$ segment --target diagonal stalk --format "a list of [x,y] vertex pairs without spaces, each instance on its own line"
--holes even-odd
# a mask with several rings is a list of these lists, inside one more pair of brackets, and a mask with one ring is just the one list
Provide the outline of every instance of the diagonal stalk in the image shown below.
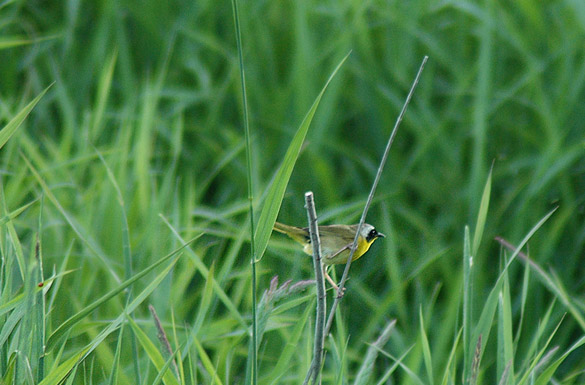
[[325,332],[325,336],[329,333],[333,320],[336,309],[343,295],[344,286],[347,279],[353,256],[357,247],[358,237],[364,223],[376,189],[378,184],[391,147],[399,126],[402,120],[419,80],[425,65],[429,57],[425,55],[400,113],[397,119],[388,141],[374,181],[361,217],[344,271],[337,292],[336,298],[335,298],[330,311]]

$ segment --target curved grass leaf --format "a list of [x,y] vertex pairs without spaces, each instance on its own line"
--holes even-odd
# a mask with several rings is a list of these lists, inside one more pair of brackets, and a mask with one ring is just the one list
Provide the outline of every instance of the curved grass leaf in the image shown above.
[[192,334],[193,340],[199,355],[199,358],[203,367],[204,367],[212,378],[211,384],[223,385],[218,375],[217,376],[217,371],[212,362],[209,356],[204,349],[197,337]]
[[38,201],[38,198],[37,198],[24,205],[19,208],[12,211],[12,212],[8,213],[0,218],[0,226],[1,226],[7,223],[11,220],[14,219],[20,215],[20,214],[31,206]]
[[[185,250],[191,256],[191,261],[199,272],[207,279],[211,279],[215,293],[230,313],[240,324],[244,329],[248,327],[246,322],[232,301],[223,289],[218,281],[211,275],[209,275],[209,270],[198,255],[189,248]],[[164,216],[160,215],[161,218],[180,242],[184,243],[183,239],[178,232]]]
[[[127,314],[132,313],[154,290],[169,273],[174,266],[175,259],[147,285],[145,289],[141,292],[135,298],[116,319],[109,323],[107,327],[98,334],[87,346],[51,371],[38,385],[46,385],[59,384],[76,369],[77,365],[80,363],[92,352],[113,332],[120,327],[123,321],[127,318]],[[47,346],[52,342],[53,344],[60,340],[60,336],[55,334],[58,332],[63,335],[67,335],[71,329],[70,328],[74,323],[69,321],[77,315],[64,322],[70,327],[64,328],[62,324],[52,335]],[[152,270],[156,266],[160,265],[160,260],[138,274],[144,273],[148,269]],[[174,255],[179,249],[162,259],[167,260]],[[50,351],[49,347],[45,350]],[[183,244],[182,248],[187,246]]]
[[39,383],[39,385],[54,385],[59,384],[70,374],[73,369],[91,350],[91,346],[87,346],[60,365]]
[[269,375],[268,380],[264,383],[278,383],[279,378],[288,372],[286,368],[290,366],[290,362],[293,356],[294,352],[298,350],[299,340],[301,338],[302,332],[305,327],[310,314],[314,307],[314,306],[307,306],[302,316],[298,320],[294,329],[291,333],[290,337],[284,347],[274,368]]
[[[372,383],[370,378],[373,372],[375,361],[383,347],[387,343],[396,324],[396,320],[394,319],[387,323],[385,327],[376,340],[368,347],[367,352],[354,381],[354,385],[360,385]],[[422,323],[422,316],[421,318],[421,325]]]
[[86,307],[71,317],[62,324],[52,333],[47,342],[47,351],[50,351],[61,338],[71,327],[93,311],[107,301],[120,293],[129,286],[152,271],[159,266],[174,257],[176,257],[176,254],[196,239],[194,238],[158,261],[146,268],[107,293],[103,296]]
[[90,236],[80,224],[73,215],[68,212],[53,193],[46,182],[41,176],[39,172],[23,153],[22,157],[28,167],[42,188],[47,197],[64,217],[72,229],[80,239],[88,248],[102,263],[107,270],[114,278],[117,282],[121,281],[109,262],[104,252],[94,240]]
[[[18,306],[25,300],[25,293],[20,293],[10,300],[0,305],[0,316],[2,316]],[[61,277],[74,271],[75,270],[68,270],[63,272],[44,280],[42,283],[42,287],[37,286],[34,291],[35,294],[43,290],[47,290],[57,278],[61,278]]]
[[0,185],[0,214],[4,217],[2,218],[7,218],[6,223],[6,228],[9,240],[13,247],[16,259],[19,269],[21,279],[26,282],[25,274],[27,269],[21,243],[9,213],[5,198],[4,189],[3,185]]
[[173,375],[171,371],[167,370],[169,365],[165,365],[165,360],[155,345],[138,325],[134,321],[130,316],[127,319],[137,339],[151,361],[158,371],[165,370],[165,373],[161,376],[165,385],[178,385],[179,383]]
[[496,282],[490,292],[485,302],[479,319],[477,323],[470,342],[475,344],[481,335],[484,342],[480,354],[480,359],[484,352],[486,343],[488,340],[498,302],[504,279],[506,273],[508,268],[515,259],[520,251],[527,243],[538,229],[549,219],[556,210],[556,207],[543,217],[528,233],[524,238],[516,250],[508,260]]
[[471,250],[472,256],[477,256],[478,251],[481,241],[485,225],[488,210],[491,191],[492,170],[490,170],[484,189],[482,196],[481,202],[474,234],[473,241],[472,252]]
[[420,326],[421,331],[420,335],[421,337],[421,342],[423,354],[423,360],[424,362],[429,384],[433,384],[433,378],[434,380],[433,372],[431,351],[427,334],[424,328],[424,322],[423,317],[422,304],[419,308],[419,312]]
[[445,368],[441,385],[447,385],[454,382],[449,382],[456,378],[456,371],[454,363],[456,353],[459,347],[459,342],[461,338],[462,334],[462,329],[460,329],[455,338],[450,352],[447,361],[444,366]]
[[473,294],[473,262],[471,252],[471,244],[470,240],[469,227],[465,226],[464,230],[463,267],[463,323],[462,327],[463,335],[463,352],[465,358],[463,362],[463,378],[467,380],[470,376],[471,365],[471,354],[469,353],[473,351],[473,344],[471,343],[472,325]]
[[256,249],[255,261],[259,261],[262,257],[266,249],[272,230],[280,209],[284,194],[304,140],[315,113],[323,95],[329,84],[340,68],[347,59],[350,53],[348,53],[337,66],[332,73],[311,107],[294,136],[285,155],[283,162],[278,171],[268,191],[267,196],[262,209],[254,238]]
[[24,121],[29,114],[36,105],[45,94],[52,85],[52,83],[36,97],[24,108],[0,131],[0,148],[2,148],[10,138],[16,131]]
[[535,383],[537,385],[543,385],[551,383],[551,379],[555,372],[558,368],[573,351],[585,344],[585,337],[581,337],[578,341],[571,346],[561,357],[554,361],[551,365],[547,367],[539,377]]

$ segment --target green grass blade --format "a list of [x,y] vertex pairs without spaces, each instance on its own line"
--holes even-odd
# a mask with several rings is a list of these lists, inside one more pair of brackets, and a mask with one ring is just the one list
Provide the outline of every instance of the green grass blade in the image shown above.
[[479,194],[481,184],[481,179],[485,169],[486,157],[486,147],[490,101],[492,97],[492,76],[493,71],[490,70],[494,48],[493,39],[494,29],[492,25],[493,13],[494,8],[491,3],[486,3],[485,9],[481,19],[478,23],[479,37],[478,35],[479,44],[477,62],[478,68],[475,95],[473,106],[473,126],[472,124],[473,145],[470,174],[473,201]]
[[[521,378],[516,381],[516,385],[523,385],[534,380],[533,376],[534,368],[548,347],[548,342],[542,340],[546,337],[544,334],[548,330],[551,317],[557,301],[553,300],[545,313],[534,331],[534,333],[531,337],[530,343],[526,351],[526,357],[530,357],[530,361],[524,366],[527,366]],[[549,332],[549,342],[556,333],[562,321],[561,320],[553,332]]]
[[520,298],[520,316],[517,325],[515,333],[515,339],[514,343],[517,344],[519,340],[523,333],[525,317],[527,313],[526,305],[528,298],[530,278],[531,267],[527,263],[524,270],[522,282],[522,288]]
[[[118,329],[129,313],[131,313],[148,297],[168,274],[174,266],[174,260],[147,285],[125,309],[123,313],[114,320],[109,323],[107,327],[98,334],[87,346],[51,371],[43,381],[38,385],[60,384],[77,366],[81,362],[92,352],[113,332]],[[66,335],[70,332],[71,328],[65,328],[59,327],[55,333],[60,330],[62,334]],[[54,340],[59,340],[57,335]],[[46,351],[49,351],[49,347],[47,347]]]
[[22,38],[22,37],[15,36],[11,37],[5,36],[1,38],[0,39],[0,50],[4,50],[10,48],[33,44],[34,40]]
[[128,279],[132,273],[132,257],[129,230],[129,226],[126,211],[126,206],[124,201],[122,192],[118,184],[114,174],[104,158],[101,152],[94,148],[107,173],[108,178],[115,190],[119,205],[121,209],[122,223],[122,245],[124,261],[125,279]]
[[106,107],[109,93],[111,88],[117,57],[117,50],[114,50],[109,59],[104,64],[104,69],[98,82],[97,96],[93,111],[90,141],[95,141],[102,127],[104,119],[104,114]]
[[519,247],[512,255],[504,267],[494,286],[491,290],[485,302],[480,316],[470,342],[475,345],[477,342],[480,336],[482,336],[482,346],[480,354],[480,360],[485,349],[489,336],[498,303],[499,296],[502,289],[504,279],[503,278],[508,268],[520,251],[534,234],[550,217],[556,210],[556,208],[547,214],[532,228],[521,242]]
[[14,250],[20,273],[20,277],[24,282],[26,273],[26,266],[22,246],[13,223],[10,217],[6,203],[5,197],[4,188],[3,184],[0,184],[0,207],[1,213],[3,218],[7,218],[6,223],[7,228],[10,241]]
[[22,300],[18,306],[4,321],[1,329],[0,330],[0,346],[4,345],[16,327],[21,321],[26,314],[27,306],[24,295],[23,294]]
[[[519,253],[527,264],[523,286],[522,299],[522,308],[523,310],[526,301],[528,280],[528,272],[533,269],[536,273],[536,276],[543,284],[550,291],[566,306],[570,313],[575,319],[583,330],[585,330],[585,318],[583,314],[576,305],[573,297],[565,289],[561,280],[556,275],[547,273],[542,267],[523,253],[519,252]],[[498,237],[499,242],[511,250],[516,250],[516,248],[511,245],[506,241]]]
[[9,356],[8,362],[6,366],[5,372],[2,376],[1,384],[11,384],[16,383],[15,375],[16,357],[16,353],[14,353]]
[[483,234],[485,226],[489,204],[491,192],[492,176],[492,170],[490,170],[483,192],[475,230],[471,252],[472,256],[477,256],[479,248]]
[[167,255],[135,275],[131,278],[123,282],[115,288],[71,317],[58,327],[50,336],[47,343],[47,351],[50,351],[61,338],[71,327],[107,301],[119,294],[126,288],[172,258],[183,249],[196,239],[193,239]]
[[96,243],[88,236],[83,228],[71,214],[66,211],[40,174],[28,159],[23,154],[23,159],[35,177],[37,181],[41,186],[45,194],[67,221],[72,229],[80,239],[89,249],[95,255],[99,258],[103,265],[118,282],[120,279],[113,269],[108,261],[106,256]]
[[197,313],[197,316],[192,328],[192,332],[195,336],[202,326],[210,306],[213,293],[213,287],[215,268],[215,264],[212,264],[209,270],[205,285]]
[[[174,353],[168,357],[167,361],[164,366],[170,366],[172,363],[178,371],[178,377],[182,385],[186,384],[185,377],[186,379],[184,365],[182,357],[181,352],[178,346],[177,346]],[[180,340],[177,334],[177,326],[175,320],[174,310],[171,314],[171,322],[173,334],[174,342],[175,340],[175,345],[178,345]]]
[[412,347],[407,348],[404,352],[398,359],[387,352],[379,349],[380,353],[389,358],[396,363],[397,363],[399,368],[403,370],[406,376],[404,381],[405,383],[421,385],[425,385],[425,383],[417,374],[414,370],[409,367],[403,362],[405,358],[412,349]]
[[147,354],[149,358],[160,374],[162,369],[166,371],[162,374],[163,382],[167,385],[178,385],[179,383],[177,379],[173,376],[172,372],[168,370],[169,366],[165,364],[165,360],[155,345],[135,322],[132,318],[128,317],[127,319],[139,343]]
[[354,385],[362,385],[371,383],[370,379],[374,366],[375,361],[383,347],[387,343],[396,324],[396,320],[390,320],[387,324],[376,340],[368,348],[367,352],[354,381]]
[[122,351],[122,344],[123,338],[124,326],[122,326],[119,333],[117,338],[118,340],[115,353],[114,360],[108,383],[111,385],[118,385],[118,373],[120,369],[120,358]]
[[431,353],[428,338],[426,332],[424,328],[424,323],[422,309],[422,304],[419,309],[420,325],[420,334],[423,353],[423,357],[428,379],[428,383],[432,385],[434,382],[434,380]]
[[37,366],[36,381],[39,382],[44,378],[45,364],[46,331],[47,327],[46,302],[46,291],[42,290],[38,291],[35,290],[44,280],[42,245],[41,241],[43,238],[43,225],[44,199],[41,199],[38,220],[38,230],[36,238],[34,251],[36,263],[36,274],[32,276],[32,288],[28,290],[34,293],[34,329],[35,334],[33,338],[33,349],[36,353]]
[[214,366],[205,350],[198,339],[192,335],[194,343],[198,352],[200,360],[203,366],[207,371],[212,378],[212,384],[221,385],[223,384],[217,374],[217,370]]
[[5,224],[19,216],[20,214],[31,206],[39,200],[37,199],[36,199],[32,201],[11,212],[6,214],[0,218],[0,226],[4,225]]
[[507,380],[501,385],[512,384],[514,376],[514,346],[512,320],[512,310],[510,290],[510,286],[507,272],[504,272],[503,284],[503,288],[499,296],[498,317],[497,350],[498,348],[497,361],[497,378],[500,379],[506,374]]
[[[10,300],[0,306],[0,317],[18,306],[23,302],[24,298],[24,292],[15,296]],[[68,270],[49,278],[44,281],[42,287],[35,287],[35,294],[42,290],[47,290],[52,284],[55,280],[73,272],[73,270]]]
[[463,323],[462,327],[463,333],[463,341],[464,363],[463,376],[464,382],[469,380],[471,368],[471,354],[474,350],[474,345],[471,339],[472,327],[472,316],[471,311],[473,307],[473,257],[471,254],[471,248],[469,230],[468,226],[465,226],[464,235],[463,268]]
[[555,302],[553,302],[549,307],[537,329],[532,343],[529,349],[531,360],[529,365],[521,379],[515,382],[518,385],[523,385],[527,384],[534,385],[536,375],[539,371],[539,366],[543,366],[546,362],[550,361],[550,354],[558,350],[558,346],[549,347],[554,337],[558,332],[563,320],[559,321],[553,331],[549,333],[548,337],[543,343],[544,334],[547,328]]
[[[59,39],[62,37],[59,35],[55,35],[41,36],[35,39],[31,39],[15,35],[9,36],[5,35],[0,37],[0,50],[10,49],[12,48],[44,42],[50,40]],[[0,11],[8,4],[14,2],[10,0],[0,3]]]
[[331,74],[327,81],[300,125],[291,142],[284,157],[283,162],[279,168],[274,179],[271,184],[259,218],[258,225],[255,236],[256,252],[255,257],[257,261],[261,259],[266,249],[272,230],[280,209],[284,195],[287,186],[302,145],[318,106],[329,84],[349,56],[349,52],[340,62]]
[[[479,319],[470,340],[474,347],[477,344],[480,337],[482,338],[482,344],[480,354],[480,359],[485,349],[489,336],[498,302],[499,293],[503,282],[499,279],[496,284],[492,289],[484,305]],[[475,354],[475,349],[470,349],[469,352]],[[471,360],[472,355],[467,358]]]
[[554,374],[558,368],[573,351],[585,344],[585,336],[582,337],[569,348],[565,353],[546,368],[538,377],[534,385],[545,385],[551,383],[551,379]]
[[381,352],[392,359],[393,363],[386,371],[377,383],[377,385],[385,385],[391,382],[390,377],[393,372],[398,368],[404,368],[403,361],[410,352],[412,347],[405,350],[401,356],[397,358],[395,358],[383,351]]
[[[240,323],[243,328],[247,328],[248,326],[246,322],[232,301],[215,278],[211,276],[214,290],[219,298],[229,311],[232,316]],[[199,272],[207,279],[209,278],[209,270],[198,255],[191,248],[187,248],[186,251],[191,258],[191,260]],[[161,216],[164,222],[181,243],[185,243],[184,240],[173,226],[169,223],[167,219]]]
[[[474,298],[473,299],[474,269],[474,259],[477,258],[477,254],[484,230],[489,204],[491,189],[492,172],[490,171],[484,187],[472,243],[470,239],[469,229],[466,225],[464,237],[463,268],[463,328],[464,364],[463,375],[464,381],[468,381],[470,376],[471,364],[472,358],[477,342],[477,335],[472,335],[473,327],[473,317],[472,313]],[[447,374],[449,369],[447,366],[443,378],[443,383],[446,383],[448,377]],[[496,303],[492,302],[491,310]]]
[[46,376],[38,385],[57,385],[61,383],[71,372],[78,364],[91,350],[91,346],[88,346],[83,349],[75,354],[60,365],[53,371]]
[[[453,364],[455,355],[458,349],[462,333],[462,330],[460,330],[456,337],[454,341],[450,352],[449,357],[445,365],[445,368],[441,385],[448,385],[449,383],[453,383],[453,381],[456,377],[456,368]],[[448,380],[451,379],[451,382]]]
[[[558,206],[550,211],[541,219],[539,221],[528,233],[522,240],[517,248],[513,253],[507,262],[502,273],[507,269],[525,246],[529,240],[540,227],[551,217],[558,208]],[[501,273],[498,279],[501,279],[502,275]]]
[[242,95],[243,115],[246,155],[246,178],[249,216],[250,250],[249,258],[251,262],[251,268],[252,320],[251,339],[252,353],[248,360],[252,359],[252,372],[250,377],[253,385],[257,384],[258,375],[257,370],[258,362],[257,355],[258,351],[257,346],[258,341],[257,332],[257,292],[256,251],[255,228],[254,198],[253,194],[254,190],[253,180],[252,151],[248,107],[248,103],[244,61],[243,57],[242,38],[238,5],[238,0],[232,0],[232,6],[237,48],[241,90]]
[[[94,148],[107,173],[108,178],[115,189],[120,209],[122,220],[121,233],[122,231],[122,251],[124,262],[124,279],[128,279],[133,275],[132,266],[133,266],[129,227],[125,204],[122,192],[117,182],[114,174],[104,158],[101,152]],[[139,382],[140,375],[139,360],[137,349],[137,343],[133,334],[131,338],[132,351],[134,356],[133,365],[134,365],[136,382]],[[131,300],[132,296],[132,287],[127,292],[127,301]],[[113,57],[112,60],[110,72],[113,72],[115,57]],[[109,76],[109,80],[111,83],[111,73]]]
[[576,305],[576,301],[575,297],[568,293],[564,286],[563,282],[559,278],[553,271],[551,277],[542,270],[541,271],[543,274],[538,277],[543,279],[549,289],[567,308],[569,312],[574,318],[577,322],[583,331],[585,331],[585,318],[582,310],[579,309]]
[[12,119],[0,132],[0,150],[16,131],[21,125],[32,110],[41,99],[46,93],[52,85],[52,83],[36,97]]
[[279,378],[286,374],[292,358],[295,352],[297,351],[302,332],[305,327],[310,314],[314,310],[313,306],[307,306],[303,314],[299,318],[285,345],[280,354],[277,362],[274,368],[268,376],[268,380],[262,383],[278,383]]

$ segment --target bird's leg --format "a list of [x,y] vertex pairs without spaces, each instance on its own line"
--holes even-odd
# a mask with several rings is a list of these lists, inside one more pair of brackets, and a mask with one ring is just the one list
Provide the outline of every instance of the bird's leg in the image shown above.
[[337,285],[329,275],[327,272],[327,269],[324,265],[324,275],[325,277],[335,290],[337,290],[340,288]]
[[338,294],[338,296],[343,296],[345,292],[346,288],[344,287],[342,292],[340,294],[339,289],[339,287],[330,276],[327,272],[327,268],[324,264],[323,266],[323,270],[324,274],[325,277],[332,286],[336,291]]
[[[343,297],[346,289],[345,286],[341,292],[340,293],[339,287],[333,280],[329,275],[327,272],[327,269],[324,265],[324,275],[325,277],[336,291],[339,298]],[[328,259],[332,259],[334,258],[343,252],[347,250],[351,250],[353,243],[350,243],[341,248],[336,252],[327,258]]]

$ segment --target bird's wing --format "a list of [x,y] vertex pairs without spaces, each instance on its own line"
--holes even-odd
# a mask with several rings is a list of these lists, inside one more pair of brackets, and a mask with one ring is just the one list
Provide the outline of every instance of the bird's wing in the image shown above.
[[329,225],[327,226],[319,226],[319,231],[321,238],[331,236],[336,238],[340,238],[343,242],[339,242],[342,244],[352,243],[355,237],[356,231],[355,226],[351,225]]

